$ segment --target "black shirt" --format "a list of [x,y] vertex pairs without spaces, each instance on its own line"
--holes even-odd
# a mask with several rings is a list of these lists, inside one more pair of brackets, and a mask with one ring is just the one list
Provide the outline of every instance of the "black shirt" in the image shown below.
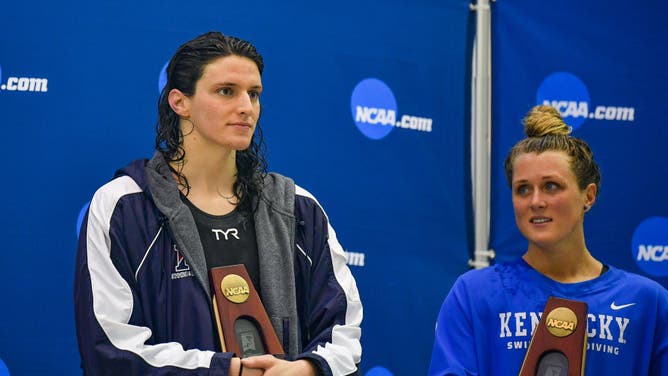
[[183,202],[191,209],[202,243],[208,270],[214,267],[238,264],[244,264],[257,291],[260,292],[259,267],[258,253],[254,225],[252,216],[244,216],[236,210],[224,215],[213,215],[203,212],[191,203],[185,196],[181,195]]

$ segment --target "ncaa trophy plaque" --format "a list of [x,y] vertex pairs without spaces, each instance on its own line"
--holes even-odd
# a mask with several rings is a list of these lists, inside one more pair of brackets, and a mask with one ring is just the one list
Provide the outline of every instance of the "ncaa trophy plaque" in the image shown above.
[[222,351],[235,353],[240,358],[258,355],[269,354],[280,356],[284,355],[283,349],[273,328],[262,303],[244,265],[243,264],[211,268],[210,273],[211,286],[213,290],[213,305]]
[[547,302],[542,316],[532,338],[519,375],[524,376],[580,376],[584,375],[587,340],[587,303],[555,297],[551,296]]

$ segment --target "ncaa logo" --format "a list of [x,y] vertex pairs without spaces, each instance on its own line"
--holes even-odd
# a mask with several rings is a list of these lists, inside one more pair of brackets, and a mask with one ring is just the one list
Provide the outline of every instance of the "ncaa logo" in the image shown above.
[[0,66],[0,91],[19,92],[48,92],[48,79],[44,78],[32,77],[22,77],[8,76],[6,83],[2,79],[2,69]]
[[80,210],[80,211],[77,218],[76,225],[76,230],[77,240],[79,237],[80,231],[86,214],[88,209],[90,205],[90,201],[87,201],[83,206]]
[[576,76],[567,72],[556,72],[546,77],[538,88],[536,95],[536,104],[549,105],[559,110],[565,122],[576,131],[587,119],[623,122],[633,122],[635,119],[635,107],[611,105],[602,105],[592,106],[589,92],[583,81]]
[[579,78],[572,74],[565,72],[556,72],[545,78],[537,90],[536,99],[537,104],[547,104],[559,110],[565,122],[575,130],[579,128],[583,123],[588,115],[588,109],[590,106],[590,96],[587,88]]
[[160,94],[162,91],[167,82],[167,74],[166,70],[169,63],[169,61],[164,64],[159,74],[158,83],[158,93]]
[[1,358],[0,359],[0,376],[8,376],[10,375],[9,370]]
[[632,256],[639,267],[648,274],[657,277],[663,277],[668,276],[668,218],[660,217],[650,217],[642,222],[636,229],[632,238]]
[[363,375],[366,376],[393,376],[393,373],[388,369],[384,367],[380,366],[375,366],[369,370]]
[[432,132],[433,119],[425,117],[404,114],[399,119],[396,99],[391,89],[381,80],[374,78],[367,78],[358,83],[354,89],[351,96],[351,110],[353,119],[355,124],[362,134],[371,139],[376,140],[386,137],[395,127],[410,130],[424,132]]
[[374,78],[367,78],[358,83],[354,89],[351,96],[351,108],[352,114],[355,124],[362,134],[371,139],[376,140],[386,137],[393,129],[396,121],[397,105],[394,95],[390,88],[381,80]]

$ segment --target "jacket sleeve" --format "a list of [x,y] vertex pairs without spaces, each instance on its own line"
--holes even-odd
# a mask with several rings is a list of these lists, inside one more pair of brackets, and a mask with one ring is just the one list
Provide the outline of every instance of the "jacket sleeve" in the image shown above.
[[476,363],[476,350],[470,313],[468,294],[460,277],[455,283],[442,305],[436,324],[434,345],[428,375],[433,376],[455,375],[460,376],[479,375]]
[[656,376],[668,374],[668,321],[664,319],[668,316],[668,292],[664,287],[660,286],[658,289],[657,308],[656,317],[657,326],[653,332],[654,337],[653,350],[650,368],[650,375]]
[[74,294],[76,327],[82,366],[85,375],[228,375],[231,354],[193,349],[185,350],[181,343],[153,343],[151,328],[143,325],[141,310],[135,287],[135,279],[132,264],[123,235],[126,230],[120,202],[130,195],[142,193],[140,189],[130,177],[122,177],[113,180],[98,190],[92,200],[81,228],[76,261]]
[[297,259],[296,264],[301,265],[302,292],[303,296],[298,298],[302,306],[299,309],[303,318],[302,329],[303,352],[296,358],[307,358],[316,363],[325,375],[358,375],[358,365],[361,360],[361,323],[363,316],[363,310],[355,280],[346,264],[346,256],[325,213],[313,196],[301,188],[297,187],[296,207],[298,214]]

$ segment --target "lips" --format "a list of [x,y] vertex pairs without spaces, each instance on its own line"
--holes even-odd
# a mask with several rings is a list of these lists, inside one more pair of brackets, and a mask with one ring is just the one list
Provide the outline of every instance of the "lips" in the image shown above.
[[535,217],[530,219],[530,223],[537,224],[541,224],[545,223],[552,222],[552,220],[551,218],[541,217]]

